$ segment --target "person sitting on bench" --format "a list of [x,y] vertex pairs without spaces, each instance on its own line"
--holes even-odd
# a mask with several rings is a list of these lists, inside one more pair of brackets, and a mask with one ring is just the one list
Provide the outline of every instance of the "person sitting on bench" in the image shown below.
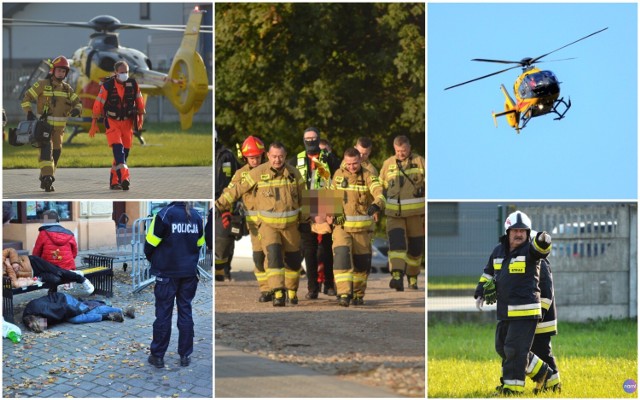
[[37,333],[43,332],[48,326],[59,323],[66,322],[70,322],[76,324],[98,322],[106,320],[120,322],[124,322],[124,316],[131,318],[135,318],[135,309],[131,306],[127,307],[124,311],[120,308],[109,306],[104,302],[99,300],[84,300],[78,299],[66,293],[50,292],[48,295],[31,301],[27,304],[23,313],[23,323],[30,330]]
[[33,284],[33,277],[39,277],[42,282],[57,286],[62,283],[75,282],[79,283],[87,294],[93,293],[94,287],[90,281],[78,272],[65,270],[37,256],[19,256],[16,250],[12,248],[7,248],[3,250],[3,274],[9,277],[14,288],[24,287]]

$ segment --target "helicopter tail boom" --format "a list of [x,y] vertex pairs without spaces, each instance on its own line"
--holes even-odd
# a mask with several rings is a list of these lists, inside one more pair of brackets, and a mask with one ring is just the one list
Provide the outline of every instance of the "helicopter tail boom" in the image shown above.
[[209,90],[207,72],[202,58],[196,50],[202,14],[199,10],[194,10],[189,17],[181,45],[176,53],[167,78],[162,88],[165,95],[179,112],[182,129],[187,129],[191,127],[193,114],[198,111],[207,95]]
[[503,84],[501,86],[501,90],[505,98],[504,111],[497,113],[493,112],[492,115],[494,122],[494,124],[497,128],[497,117],[501,116],[505,116],[509,125],[517,130],[518,130],[519,118],[519,112],[517,111],[516,104],[513,99],[509,94],[507,90]]

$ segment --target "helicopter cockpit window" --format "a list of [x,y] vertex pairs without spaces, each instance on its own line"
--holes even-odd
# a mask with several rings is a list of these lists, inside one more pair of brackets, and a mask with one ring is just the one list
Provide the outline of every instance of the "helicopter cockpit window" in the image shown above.
[[556,76],[550,71],[540,71],[526,76],[523,80],[521,87],[526,86],[525,90],[532,96],[546,96],[559,93],[559,85]]

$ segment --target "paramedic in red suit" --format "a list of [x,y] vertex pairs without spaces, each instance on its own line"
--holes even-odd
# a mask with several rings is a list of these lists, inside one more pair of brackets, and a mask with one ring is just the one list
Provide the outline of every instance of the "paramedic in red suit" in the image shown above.
[[98,130],[97,119],[104,114],[107,140],[109,145],[112,149],[114,157],[110,178],[110,190],[129,190],[130,184],[129,170],[126,163],[132,144],[134,123],[138,130],[142,129],[144,115],[145,111],[143,98],[137,83],[134,79],[129,77],[129,65],[124,61],[117,61],[114,68],[115,74],[104,82],[93,105],[92,125],[88,135],[93,138]]

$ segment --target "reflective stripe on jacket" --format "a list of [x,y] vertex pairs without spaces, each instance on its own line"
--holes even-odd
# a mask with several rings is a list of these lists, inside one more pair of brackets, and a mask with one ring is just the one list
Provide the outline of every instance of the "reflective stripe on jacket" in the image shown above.
[[421,215],[425,214],[425,188],[426,184],[425,171],[425,162],[424,158],[418,155],[412,154],[402,162],[398,162],[395,156],[390,157],[384,162],[380,172],[380,181],[385,189],[386,203],[386,216],[403,217]]

